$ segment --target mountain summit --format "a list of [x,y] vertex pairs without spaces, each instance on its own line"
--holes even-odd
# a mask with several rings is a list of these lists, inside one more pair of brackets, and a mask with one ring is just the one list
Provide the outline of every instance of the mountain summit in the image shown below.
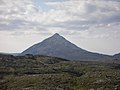
[[63,37],[61,36],[57,33],[56,33],[51,37]]
[[58,57],[67,59],[72,60],[79,60],[88,59],[86,60],[91,59],[97,59],[108,58],[109,56],[96,53],[89,52],[81,48],[70,42],[63,37],[57,33],[52,36],[39,43],[32,46],[26,50],[21,53],[20,55],[30,54],[37,55],[44,55]]
[[59,41],[62,41],[60,42],[65,41],[65,38],[61,36],[57,33],[54,34],[54,35],[49,38],[45,40],[43,41],[47,41],[46,40],[48,41],[49,40],[50,41],[55,43]]

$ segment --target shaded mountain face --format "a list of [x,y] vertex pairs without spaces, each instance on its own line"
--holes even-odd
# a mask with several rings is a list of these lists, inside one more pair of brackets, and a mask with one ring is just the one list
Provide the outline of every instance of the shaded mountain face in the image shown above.
[[74,44],[70,42],[63,37],[56,33],[56,35],[55,33],[52,37],[48,38],[41,42],[32,46],[26,50],[21,53],[20,55],[30,54],[37,55],[44,55],[58,57],[67,59],[71,60],[75,60],[88,59],[86,60],[95,59],[102,59],[109,58],[109,56],[96,53],[89,52],[85,50],[80,48]]
[[116,54],[113,56],[113,57],[117,59],[120,59],[120,53]]

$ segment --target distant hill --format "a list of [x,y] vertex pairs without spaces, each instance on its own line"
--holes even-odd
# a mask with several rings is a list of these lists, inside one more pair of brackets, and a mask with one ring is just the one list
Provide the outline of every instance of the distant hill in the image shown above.
[[9,55],[17,56],[21,53],[8,53],[0,52],[0,54]]
[[0,54],[0,66],[3,67],[1,66],[6,67],[25,67],[23,66],[28,67],[36,67],[41,65],[42,66],[46,65],[47,64],[51,64],[58,63],[64,61],[68,61],[68,60],[60,58],[47,56],[35,55],[35,56],[28,54],[27,54],[23,56],[16,56],[10,55]]
[[56,33],[57,34],[55,34],[52,36],[39,43],[32,46],[26,50],[21,53],[20,55],[30,54],[37,55],[44,55],[58,57],[67,59],[72,60],[91,60],[102,59],[106,59],[110,58],[110,56],[96,53],[90,52],[79,47],[67,40],[63,37]]
[[116,54],[113,56],[113,57],[117,59],[120,59],[120,53]]

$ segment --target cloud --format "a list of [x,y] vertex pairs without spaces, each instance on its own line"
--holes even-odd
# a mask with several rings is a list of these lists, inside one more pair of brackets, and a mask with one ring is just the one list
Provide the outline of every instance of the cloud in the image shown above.
[[[42,6],[35,5],[33,0],[27,0],[25,1],[17,0],[13,2],[12,0],[5,0],[3,1],[1,0],[1,4],[0,13],[1,13],[0,18],[1,22],[0,23],[0,30],[13,30],[18,28],[23,29],[28,27],[32,27],[38,29],[40,28],[38,27],[42,27],[43,31],[44,29],[49,31],[50,26],[51,27],[58,27],[64,29],[73,30],[87,30],[97,25],[104,24],[108,24],[113,23],[120,22],[120,3],[116,0],[117,1],[111,0],[108,1],[104,0],[100,0],[102,1],[96,0],[79,0],[81,1],[75,0],[64,0],[59,1],[49,0],[43,1],[47,6],[51,6],[54,8],[48,9],[46,12],[42,7]],[[43,8],[47,8],[49,7],[45,7]],[[42,8],[39,8],[40,7]],[[36,28],[37,27],[39,28]]]
[[[120,0],[13,0],[0,0],[0,40],[7,40],[5,39],[5,35],[1,35],[6,33],[8,35],[6,36],[15,37],[27,37],[27,36],[31,38],[35,36],[37,37],[49,35],[53,34],[57,32],[61,34],[66,36],[66,35],[79,38],[88,42],[90,41],[88,40],[99,39],[95,41],[98,42],[104,40],[113,39],[117,45],[119,45],[120,39]],[[78,42],[81,44],[83,44],[79,41],[75,41]],[[100,45],[96,44],[97,45],[96,47]]]
[[[112,37],[111,34],[109,36],[106,32],[106,35],[104,35],[104,32],[108,31],[109,29],[113,29],[110,31],[114,32],[114,26],[111,25],[115,25],[115,27],[119,27],[115,30],[119,31],[120,25],[120,4],[117,0],[113,1],[115,0],[79,0],[81,1],[75,0],[67,0],[63,2],[46,2],[47,5],[53,6],[57,8],[59,10],[53,12],[61,11],[62,13],[56,16],[59,16],[57,17],[64,15],[62,18],[63,21],[58,20],[57,22],[47,25],[50,27],[59,27],[66,30],[67,29],[69,33],[70,31],[71,30],[75,32],[76,32],[76,30],[80,32],[84,32],[84,30],[88,30],[86,31],[89,32],[89,30],[94,32],[96,31],[100,31],[102,35],[100,36],[106,38],[106,36],[108,37]],[[99,38],[100,35],[99,34],[97,37],[95,33],[96,38]],[[118,37],[120,34],[120,33],[118,33]],[[114,37],[116,35],[115,33]],[[102,31],[101,29],[102,27]],[[85,36],[84,34],[83,36]],[[93,29],[95,30],[92,30]]]

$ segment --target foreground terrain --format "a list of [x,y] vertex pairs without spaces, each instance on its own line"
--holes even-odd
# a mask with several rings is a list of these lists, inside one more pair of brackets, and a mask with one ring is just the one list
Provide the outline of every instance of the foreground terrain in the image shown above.
[[120,90],[120,62],[119,60],[99,61],[71,61],[59,58],[45,56],[41,56],[37,55],[35,56],[31,55],[19,56],[16,57],[11,55],[2,55],[1,53],[0,58],[0,90]]

